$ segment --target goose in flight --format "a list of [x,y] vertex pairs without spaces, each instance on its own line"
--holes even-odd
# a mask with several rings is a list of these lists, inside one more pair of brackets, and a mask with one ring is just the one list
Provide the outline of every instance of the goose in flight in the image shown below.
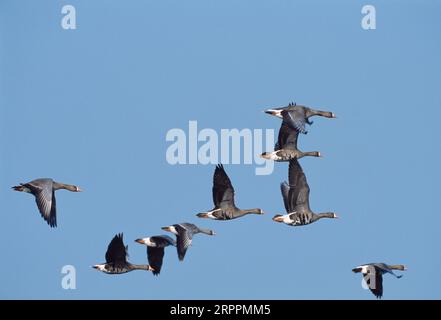
[[392,270],[397,270],[404,271],[408,269],[403,265],[388,265],[384,263],[370,263],[368,264],[361,265],[351,270],[355,273],[362,273],[364,281],[367,285],[372,293],[379,299],[383,296],[383,274],[389,273],[397,278],[401,278],[403,275],[396,275]]
[[277,222],[282,222],[288,225],[295,226],[301,226],[316,222],[317,221],[322,218],[338,218],[336,214],[332,212],[323,213],[317,214],[311,211],[309,203],[309,197],[310,189],[307,182],[306,177],[297,159],[292,159],[289,164],[289,184],[284,181],[281,185],[281,190],[285,208],[287,213],[286,215],[274,215],[273,220]]
[[127,261],[128,253],[128,246],[125,246],[123,240],[123,235],[122,233],[115,235],[108,246],[107,251],[105,257],[107,263],[97,264],[92,267],[107,274],[121,274],[129,272],[134,270],[138,270],[155,271],[152,267],[148,265],[136,265],[132,264]]
[[183,262],[187,249],[191,245],[193,236],[198,233],[203,233],[209,235],[215,235],[215,232],[211,230],[197,227],[196,225],[189,223],[182,223],[164,227],[162,227],[163,230],[171,232],[176,235],[177,241],[177,251],[179,260]]
[[72,192],[78,192],[82,191],[79,187],[72,185],[56,182],[49,178],[45,178],[41,179],[37,179],[27,183],[23,183],[17,186],[11,188],[16,191],[30,193],[34,195],[36,199],[37,206],[40,213],[44,220],[48,223],[50,227],[57,227],[56,210],[56,206],[55,191],[62,189],[68,190]]
[[216,166],[213,177],[213,186],[212,191],[214,207],[211,211],[199,213],[196,215],[201,218],[208,218],[216,220],[229,220],[238,218],[250,214],[265,214],[260,208],[243,210],[236,207],[234,199],[235,192],[231,182],[222,164]]
[[335,114],[331,112],[325,111],[315,110],[311,108],[294,103],[290,103],[288,106],[279,108],[273,108],[265,110],[265,113],[275,116],[282,119],[286,123],[292,128],[304,134],[308,133],[307,132],[305,127],[305,123],[311,125],[314,123],[308,119],[313,116],[320,116],[330,118],[336,118]]
[[274,148],[275,152],[265,152],[261,154],[261,157],[269,160],[282,161],[288,161],[295,158],[299,159],[305,156],[321,157],[321,153],[317,151],[311,152],[303,152],[297,149],[297,142],[299,133],[297,130],[293,130],[286,122],[282,122],[278,135],[278,140]]
[[176,241],[170,237],[166,235],[160,235],[134,240],[138,243],[143,244],[147,246],[147,255],[149,264],[153,269],[153,275],[159,275],[162,267],[165,247],[170,246],[176,246]]

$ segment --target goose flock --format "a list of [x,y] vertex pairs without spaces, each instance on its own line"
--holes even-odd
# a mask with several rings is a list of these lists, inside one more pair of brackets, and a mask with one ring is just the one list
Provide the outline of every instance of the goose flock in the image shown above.
[[[337,214],[333,212],[314,213],[311,209],[309,199],[310,189],[304,172],[298,160],[306,156],[317,157],[323,156],[319,151],[302,152],[298,149],[297,144],[299,134],[307,134],[306,124],[312,125],[311,117],[318,116],[329,118],[337,118],[333,112],[316,110],[295,103],[291,103],[284,107],[268,109],[264,112],[282,120],[278,135],[277,141],[272,152],[263,152],[260,156],[265,159],[280,162],[289,162],[288,177],[288,182],[282,182],[280,186],[286,214],[277,214],[271,219],[275,222],[283,223],[289,226],[305,226],[313,223],[323,218],[332,219],[338,218]],[[124,242],[122,233],[116,234],[110,242],[105,253],[105,263],[95,264],[92,268],[107,274],[121,274],[136,270],[150,271],[155,277],[160,274],[163,265],[166,247],[176,247],[178,259],[183,262],[195,234],[216,235],[213,230],[203,228],[191,223],[183,222],[161,228],[173,234],[175,239],[167,235],[158,235],[135,239],[135,242],[146,246],[148,264],[133,264],[128,261],[128,247]],[[250,214],[263,215],[264,211],[260,208],[248,209],[239,209],[235,203],[235,189],[222,164],[218,164],[215,168],[213,178],[212,194],[214,207],[210,210],[196,214],[198,218],[217,220],[230,220],[240,218]],[[78,186],[57,182],[49,178],[34,180],[11,188],[16,191],[30,193],[35,197],[38,210],[45,221],[54,229],[57,225],[57,215],[55,194],[56,190],[64,189],[73,192],[78,192],[82,191]],[[390,265],[383,263],[370,263],[354,267],[352,271],[363,275],[364,283],[377,298],[381,298],[383,294],[383,274],[388,273],[400,279],[403,275],[395,275],[394,270],[406,271],[406,267],[402,265]]]

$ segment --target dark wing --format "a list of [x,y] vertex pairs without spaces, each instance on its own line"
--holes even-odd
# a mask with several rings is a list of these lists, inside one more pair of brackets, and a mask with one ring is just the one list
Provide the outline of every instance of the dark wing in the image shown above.
[[293,149],[297,150],[297,142],[298,134],[299,134],[297,130],[291,128],[287,123],[283,122],[279,130],[278,136],[278,140],[276,145],[274,148],[275,151],[288,148],[289,149]]
[[56,208],[55,191],[52,186],[52,183],[37,184],[32,182],[24,184],[24,186],[30,189],[32,194],[35,196],[36,200],[37,206],[41,215],[48,224],[52,227],[56,227],[57,223],[56,222]]
[[309,203],[309,195],[310,189],[306,179],[306,177],[297,159],[292,159],[294,160],[290,160],[289,167],[289,186],[290,188],[288,197],[290,206],[288,207],[294,211],[301,209],[309,211],[310,210]]
[[153,267],[154,271],[152,271],[154,275],[159,275],[160,273],[163,262],[164,252],[164,247],[153,247],[147,246],[147,251],[148,261],[150,266]]
[[177,239],[177,247],[178,257],[180,261],[183,261],[187,250],[190,245],[191,246],[193,233],[190,231],[179,225],[177,225],[176,228],[178,232]]
[[383,281],[382,272],[378,271],[375,267],[372,266],[368,268],[368,273],[364,274],[363,275],[364,279],[366,282],[370,290],[377,298],[381,298],[383,294],[383,287],[382,283]]
[[215,207],[221,207],[225,208],[228,207],[235,207],[234,200],[234,189],[230,180],[224,169],[222,164],[216,165],[216,168],[213,177],[213,190],[212,188],[213,195],[213,200]]
[[285,110],[281,112],[282,116],[284,122],[290,126],[293,129],[305,134],[307,133],[305,126],[306,121],[305,112],[303,108],[297,108],[297,109],[289,111]]
[[289,186],[286,182],[282,182],[284,183],[281,183],[281,191],[284,204],[285,208],[287,213],[291,213],[290,203],[289,198],[289,190],[290,190]]
[[127,262],[126,258],[127,256],[127,247],[124,246],[123,237],[123,233],[115,235],[115,236],[111,241],[106,252],[105,259],[106,259],[106,263],[113,264],[113,266],[117,268],[125,266]]

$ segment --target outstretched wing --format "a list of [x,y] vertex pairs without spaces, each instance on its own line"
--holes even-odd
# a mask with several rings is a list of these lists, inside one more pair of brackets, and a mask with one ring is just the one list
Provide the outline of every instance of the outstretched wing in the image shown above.
[[28,188],[35,197],[38,209],[41,215],[46,222],[52,227],[56,227],[57,224],[56,219],[56,208],[55,191],[52,186],[52,183],[37,184],[37,183],[30,182],[23,185]]
[[126,261],[127,255],[127,247],[124,246],[123,238],[123,234],[121,233],[116,235],[115,235],[108,246],[105,257],[107,263],[112,264],[113,264],[113,266],[117,268],[126,265],[127,259]]
[[221,208],[233,207],[235,206],[234,201],[234,189],[230,180],[224,169],[223,165],[219,163],[216,167],[213,177],[213,190],[212,188],[213,196],[213,200],[215,207],[223,207]]
[[300,107],[293,110],[285,110],[281,112],[282,116],[284,122],[290,126],[292,128],[302,133],[306,134],[307,132],[305,126],[306,119],[305,114],[305,112],[303,108]]
[[297,141],[299,132],[296,130],[290,127],[287,123],[283,122],[279,130],[277,143],[274,148],[275,151],[282,149],[293,149],[297,150]]
[[377,298],[381,298],[383,294],[383,281],[382,272],[378,271],[375,267],[369,265],[368,272],[363,274],[364,279],[370,290]]
[[294,160],[290,160],[289,167],[289,187],[290,187],[288,196],[289,202],[289,208],[294,211],[310,211],[309,202],[309,195],[310,189],[306,179],[306,177],[297,159],[292,159]]
[[183,227],[179,225],[176,228],[178,232],[177,239],[177,247],[178,257],[180,261],[183,261],[187,250],[191,244],[192,243],[192,239],[193,233]]
[[153,247],[147,246],[147,253],[149,265],[154,268],[153,274],[155,275],[159,275],[160,273],[163,262],[164,252],[164,247]]

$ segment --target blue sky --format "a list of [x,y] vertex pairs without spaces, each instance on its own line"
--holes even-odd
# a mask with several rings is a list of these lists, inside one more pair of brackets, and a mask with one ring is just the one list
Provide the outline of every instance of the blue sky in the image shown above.
[[[4,1],[0,2],[0,169],[2,216],[0,249],[2,253],[0,298],[20,299],[374,299],[370,292],[361,289],[361,276],[352,274],[351,268],[365,262],[404,263],[410,268],[400,280],[385,276],[384,299],[441,299],[441,277],[439,191],[441,152],[439,147],[441,106],[441,22],[439,1],[245,1],[106,1]],[[293,228],[271,222],[271,216],[284,210],[278,184],[287,178],[287,163],[277,164],[273,175],[255,176],[255,165],[225,165],[236,190],[236,202],[241,208],[262,207],[268,214],[226,222],[199,220],[193,214],[211,208],[211,184],[214,165],[169,165],[166,160],[166,132],[173,127],[187,130],[189,120],[197,120],[200,128],[279,129],[279,120],[261,113],[264,108],[283,105],[292,101],[337,113],[338,119],[316,119],[307,136],[298,139],[302,150],[319,150],[326,156],[322,159],[308,158],[300,160],[311,188],[311,206],[314,211],[336,211],[342,219],[321,221],[307,227]],[[108,243],[117,232],[124,232],[132,263],[146,263],[145,248],[132,241],[140,237],[162,233],[159,227],[186,221],[216,230],[217,237],[196,236],[183,264],[178,261],[174,248],[167,250],[162,273],[157,279],[145,271],[110,277],[89,267],[103,261]],[[41,218],[31,196],[10,191],[11,185],[45,176],[83,187],[84,193],[75,194],[60,190],[57,194],[59,228],[51,230]],[[377,29],[368,31],[361,29],[361,7],[367,3],[377,7]],[[76,7],[77,30],[61,29],[61,7],[67,3]],[[63,265],[74,265],[77,271],[77,290],[64,290],[61,286]]]

